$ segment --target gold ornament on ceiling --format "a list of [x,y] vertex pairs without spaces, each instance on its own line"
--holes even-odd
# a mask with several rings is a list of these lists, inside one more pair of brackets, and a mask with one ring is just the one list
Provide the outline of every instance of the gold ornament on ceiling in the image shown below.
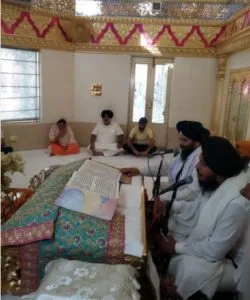
[[68,34],[72,40],[73,42],[77,42],[86,43],[90,42],[91,34],[91,29],[90,24],[85,21],[82,19],[72,19],[68,26],[67,24],[65,27],[65,28]]

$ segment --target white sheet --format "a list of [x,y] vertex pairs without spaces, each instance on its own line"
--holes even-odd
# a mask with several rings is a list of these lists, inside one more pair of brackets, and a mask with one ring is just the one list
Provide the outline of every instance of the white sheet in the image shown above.
[[25,166],[24,171],[25,171],[25,175],[19,173],[15,173],[12,177],[12,186],[15,187],[26,188],[29,184],[30,179],[37,174],[43,169],[47,168],[53,165],[62,165],[78,160],[86,158],[91,156],[90,153],[83,148],[81,148],[81,152],[76,155],[60,156],[49,156],[49,149],[43,149],[27,151],[21,151],[19,152],[22,156],[25,162]]
[[143,233],[142,223],[141,196],[141,176],[138,176],[136,181],[133,181],[131,185],[122,185],[120,191],[120,199],[118,209],[121,213],[125,215],[125,246],[124,253],[130,255],[141,257],[143,253],[143,238],[142,231]]

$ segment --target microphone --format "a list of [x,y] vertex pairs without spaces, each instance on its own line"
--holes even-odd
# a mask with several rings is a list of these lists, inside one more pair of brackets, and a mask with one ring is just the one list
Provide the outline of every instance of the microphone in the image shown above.
[[161,195],[167,192],[175,190],[184,185],[189,184],[193,182],[193,178],[190,176],[189,176],[185,177],[185,178],[181,180],[176,182],[160,192],[158,195]]
[[179,150],[173,149],[165,149],[167,150],[155,152],[149,155],[149,157],[151,157],[159,155],[169,154],[174,153],[176,156],[176,152]]

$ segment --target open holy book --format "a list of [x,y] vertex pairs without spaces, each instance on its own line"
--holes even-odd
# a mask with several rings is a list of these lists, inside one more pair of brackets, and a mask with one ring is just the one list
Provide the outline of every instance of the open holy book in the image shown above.
[[86,160],[79,170],[74,172],[71,178],[66,185],[62,193],[56,201],[55,204],[62,207],[79,212],[107,220],[111,220],[115,211],[119,196],[119,183],[121,174],[119,170],[91,160]]

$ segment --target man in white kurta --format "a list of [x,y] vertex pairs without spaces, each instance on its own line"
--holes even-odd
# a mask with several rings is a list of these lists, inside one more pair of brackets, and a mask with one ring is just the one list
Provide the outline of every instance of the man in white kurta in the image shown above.
[[123,144],[123,131],[119,125],[116,122],[112,121],[113,116],[113,112],[109,110],[105,110],[101,112],[102,122],[97,123],[92,132],[91,137],[91,143],[90,148],[94,156],[95,155],[100,155],[111,156],[115,155],[121,151]]
[[[181,241],[189,235],[196,221],[196,209],[194,205],[190,206],[190,204],[188,210],[183,208],[187,206],[186,202],[194,200],[199,191],[199,186],[197,181],[196,166],[198,162],[201,151],[200,143],[210,135],[209,131],[199,122],[191,121],[179,121],[176,126],[179,136],[181,153],[169,163],[164,159],[161,170],[161,176],[168,176],[169,180],[169,185],[183,179],[188,176],[193,176],[193,182],[178,189],[176,197],[172,207],[169,225],[169,228],[173,233],[177,241]],[[136,175],[140,174],[146,176],[157,176],[159,167],[159,163],[155,164],[150,163],[148,167],[139,170],[130,168],[120,170],[125,173],[131,173]],[[170,201],[172,196],[172,192],[169,192],[161,195],[161,200],[166,201]],[[164,205],[159,207],[159,211],[165,211]]]
[[[201,299],[211,299],[219,286],[220,282],[223,282],[225,277],[231,277],[231,282],[238,281],[235,277],[235,266],[240,265],[243,255],[243,244],[249,217],[248,211],[249,207],[249,202],[240,194],[240,190],[246,185],[248,178],[244,163],[232,145],[226,139],[217,137],[210,137],[202,146],[202,151],[200,160],[197,166],[198,179],[201,187],[201,191],[197,198],[199,205],[196,213],[198,214],[197,223],[191,233],[185,241],[181,242],[176,242],[171,238],[166,238],[161,235],[157,238],[159,247],[163,253],[175,254],[171,260],[168,271],[174,278],[178,294],[184,299],[196,299],[198,292]],[[229,253],[233,263],[225,258]],[[232,289],[237,287],[232,286]]]

